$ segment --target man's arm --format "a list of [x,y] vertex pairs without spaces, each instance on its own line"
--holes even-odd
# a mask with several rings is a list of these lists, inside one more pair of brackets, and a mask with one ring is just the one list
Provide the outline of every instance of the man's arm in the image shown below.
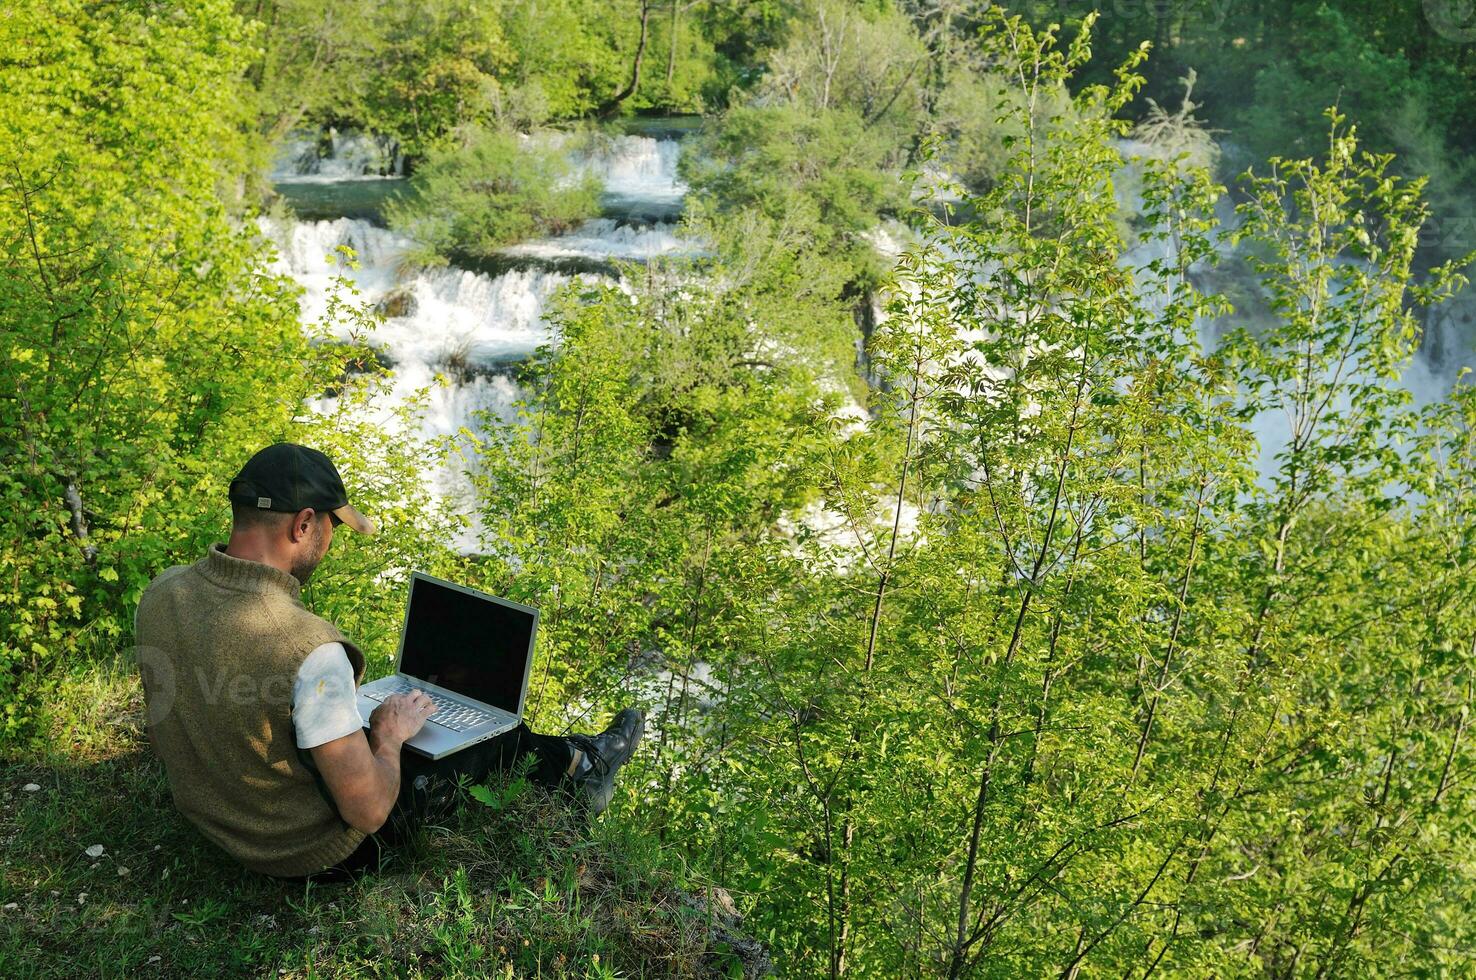
[[420,691],[388,697],[370,716],[370,731],[367,738],[362,729],[308,749],[343,819],[355,828],[367,834],[378,830],[387,819],[399,792],[401,746],[423,726],[425,720],[435,709],[429,698]]

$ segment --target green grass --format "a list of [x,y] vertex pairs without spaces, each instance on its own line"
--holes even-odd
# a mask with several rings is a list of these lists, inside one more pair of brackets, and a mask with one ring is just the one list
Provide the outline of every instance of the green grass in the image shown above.
[[[593,824],[538,788],[494,786],[490,805],[470,800],[447,825],[427,827],[382,874],[341,885],[286,884],[246,872],[198,835],[172,806],[163,774],[140,728],[141,692],[129,666],[105,664],[78,668],[53,697],[46,745],[0,765],[0,977],[34,976],[543,977],[732,976],[742,973],[736,959],[722,948],[696,895],[704,886],[682,874],[679,858],[622,824],[619,801]],[[105,849],[96,859],[86,853],[96,843]]]

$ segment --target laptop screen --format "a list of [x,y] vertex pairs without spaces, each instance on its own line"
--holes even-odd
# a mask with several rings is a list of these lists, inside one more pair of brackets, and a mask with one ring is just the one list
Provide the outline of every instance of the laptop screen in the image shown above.
[[466,592],[417,575],[412,577],[409,609],[401,649],[399,671],[514,714],[519,714],[536,620],[534,612],[483,595]]

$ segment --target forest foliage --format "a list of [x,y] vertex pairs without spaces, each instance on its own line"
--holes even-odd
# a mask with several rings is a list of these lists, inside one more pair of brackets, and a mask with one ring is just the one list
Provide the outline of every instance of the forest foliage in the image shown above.
[[[1122,149],[1155,64],[1138,42],[1092,57],[1129,27],[1089,16],[1066,31],[1006,13],[884,3],[596,4],[442,0],[400,7],[196,1],[161,11],[140,0],[99,7],[65,0],[0,18],[0,220],[4,346],[0,369],[0,731],[17,746],[36,735],[56,666],[127,646],[136,596],[160,567],[197,556],[228,521],[221,488],[251,449],[286,436],[329,450],[386,534],[337,546],[307,597],[386,666],[398,626],[398,593],[380,584],[422,567],[541,607],[542,626],[528,709],[534,727],[563,729],[638,696],[652,712],[651,742],[622,778],[633,826],[679,866],[731,890],[788,975],[1442,975],[1469,968],[1473,953],[1476,598],[1471,388],[1419,407],[1398,382],[1420,345],[1420,313],[1464,286],[1460,263],[1421,253],[1427,188],[1338,109],[1316,120],[1317,141],[1236,178],[1236,224],[1221,225],[1222,176],[1173,153],[1137,161],[1141,206],[1129,225],[1118,202]],[[519,417],[468,432],[480,553],[453,553],[449,532],[472,524],[408,488],[454,449],[363,420],[383,375],[361,343],[326,343],[331,325],[360,336],[374,321],[345,285],[323,324],[300,326],[292,283],[266,273],[252,190],[272,141],[303,125],[349,123],[396,137],[417,160],[420,199],[394,218],[437,252],[555,229],[593,207],[557,158],[522,146],[519,130],[635,109],[707,111],[682,171],[692,187],[683,232],[708,244],[703,256],[625,267],[622,287],[577,281],[548,312],[558,336],[525,367]],[[1200,336],[1230,305],[1203,287],[1226,235],[1250,269],[1269,324]],[[869,386],[856,373],[857,307],[880,302],[863,354]],[[871,238],[885,220],[907,241],[884,262]]]
[[493,254],[499,248],[525,239],[564,232],[598,213],[600,185],[591,175],[577,173],[568,160],[568,148],[561,143],[535,142],[534,138],[473,125],[459,132],[457,142],[429,151],[416,170],[409,193],[389,201],[385,215],[391,227],[414,240],[434,262],[454,253],[481,257]]

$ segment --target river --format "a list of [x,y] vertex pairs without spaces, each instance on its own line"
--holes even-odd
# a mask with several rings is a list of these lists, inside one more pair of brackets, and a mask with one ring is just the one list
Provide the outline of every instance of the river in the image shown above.
[[[406,265],[413,243],[385,227],[378,214],[386,199],[404,188],[403,162],[390,144],[353,134],[291,139],[281,147],[271,179],[298,217],[285,224],[263,218],[262,229],[279,249],[273,271],[288,275],[302,287],[301,314],[305,324],[323,320],[335,277],[348,278],[359,292],[358,301],[376,306],[385,319],[365,340],[378,349],[393,372],[392,387],[377,404],[379,419],[388,424],[393,409],[419,390],[429,389],[429,402],[421,420],[421,435],[455,437],[484,411],[511,420],[519,394],[514,368],[553,337],[543,315],[550,297],[576,275],[615,281],[615,259],[639,261],[695,253],[697,245],[676,232],[686,190],[676,173],[685,127],[669,126],[651,133],[628,133],[601,140],[591,152],[573,155],[575,167],[602,182],[601,215],[562,235],[513,243],[492,260],[427,268]],[[429,475],[432,492],[459,502],[470,490],[464,474],[454,469]],[[352,247],[360,268],[346,269],[335,256],[339,246]],[[475,526],[454,543],[463,551],[476,550]],[[433,385],[438,372],[449,378],[446,386]]]
[[[515,367],[553,337],[543,315],[550,297],[576,275],[615,282],[614,259],[637,261],[694,254],[701,246],[678,234],[686,189],[678,177],[678,162],[695,120],[637,122],[643,129],[592,142],[593,149],[570,154],[573,165],[602,183],[601,215],[562,235],[514,243],[489,260],[424,269],[404,261],[414,244],[384,227],[379,211],[386,199],[404,188],[403,160],[391,142],[357,134],[298,135],[280,146],[272,183],[298,216],[284,225],[263,218],[262,228],[280,249],[274,268],[303,286],[302,317],[308,324],[323,318],[334,276],[345,276],[360,290],[359,299],[380,309],[385,318],[367,339],[393,369],[392,388],[377,404],[378,421],[391,425],[391,411],[418,390],[430,392],[420,423],[421,436],[458,438],[485,411],[510,421],[519,395]],[[1470,339],[1475,303],[1470,295],[1426,317],[1427,341],[1402,380],[1421,404],[1445,397],[1458,369],[1471,363]],[[455,467],[428,475],[429,489],[467,514],[474,514],[467,475]],[[1269,412],[1253,423],[1261,442],[1261,475],[1286,439],[1284,420]],[[892,221],[871,236],[879,252],[894,256],[913,235]],[[831,515],[813,509],[792,517],[826,537],[845,537],[845,528]],[[1238,314],[1200,325],[1203,345],[1213,347],[1227,327],[1254,321]],[[1159,246],[1129,248],[1123,262],[1140,266],[1153,259]],[[361,267],[347,270],[333,258],[336,248],[352,247]],[[476,551],[479,529],[473,525],[453,543],[464,552]],[[843,410],[853,425],[866,416],[854,403]],[[1228,199],[1220,202],[1225,227],[1235,220]],[[1142,145],[1123,143],[1125,158],[1144,151]],[[1222,236],[1216,249],[1227,259],[1230,249]],[[433,384],[437,373],[449,378],[445,387]],[[915,513],[907,513],[904,522],[910,530]]]

